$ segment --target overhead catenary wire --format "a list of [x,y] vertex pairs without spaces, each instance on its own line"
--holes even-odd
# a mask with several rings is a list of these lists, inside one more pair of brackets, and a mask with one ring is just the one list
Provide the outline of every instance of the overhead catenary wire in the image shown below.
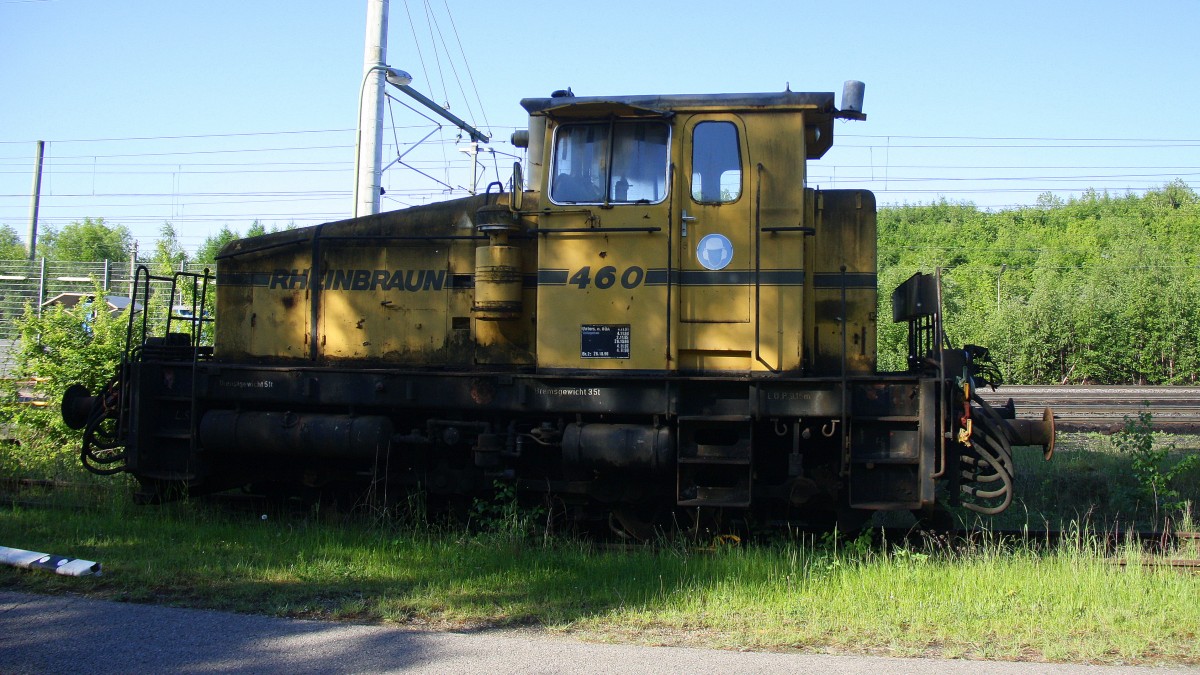
[[[429,30],[431,43],[432,47],[431,51],[433,55],[436,66],[438,77],[437,82],[442,86],[442,98],[444,102],[448,102],[449,96],[446,88],[444,72],[442,71],[441,58],[437,49],[437,42],[434,36],[434,28],[436,24],[428,0],[424,0],[423,5],[425,10],[427,26]],[[431,86],[435,83],[431,82]]]
[[491,131],[491,126],[486,113],[486,108],[483,104],[473,73],[470,67],[470,63],[466,56],[462,41],[453,18],[448,1],[444,1],[446,12],[451,24],[463,63],[480,109],[480,113],[486,127]]
[[1042,142],[1059,141],[1088,142],[1092,141],[1101,142],[1167,142],[1200,143],[1200,138],[1192,139],[1124,138],[1089,137],[1041,137],[1035,136],[1017,137],[983,136],[970,135],[966,136],[932,135],[869,134],[853,133],[839,133],[839,137],[857,138],[904,139],[933,140],[976,140],[999,141],[1035,141]]
[[[458,86],[459,92],[467,109],[468,116],[474,118],[475,114],[470,104],[470,100],[465,91],[462,80],[458,73],[454,60],[451,56],[449,48],[446,44],[445,37],[440,26],[436,22],[436,18],[431,18],[431,25],[437,25],[437,36],[447,56],[447,62]],[[432,17],[432,7],[428,0],[426,0],[426,5]],[[449,98],[447,94],[446,101],[447,99],[446,107],[449,108]],[[446,5],[448,15],[450,6]],[[446,86],[443,82],[443,90]],[[461,52],[461,41],[459,45]],[[465,52],[463,58],[465,62]],[[452,16],[451,23],[453,25]]]
[[412,45],[417,51],[419,64],[421,67],[425,81],[430,81],[427,67],[419,39],[416,32],[416,23],[413,21],[411,9],[408,4],[408,0],[404,0],[404,4],[406,15],[409,21],[409,25],[412,36]]
[[[336,177],[353,163],[334,156],[352,145],[322,142],[353,130],[321,128],[316,129],[51,140],[55,151],[47,159],[46,214],[79,214],[54,223],[81,219],[85,215],[103,216],[113,222],[212,222],[209,217],[233,223],[260,217],[320,221],[344,217],[344,213],[317,207],[323,195],[339,194],[327,187],[343,185]],[[879,194],[881,205],[904,205],[908,196],[919,205],[929,199],[980,200],[980,211],[1032,207],[1022,197],[1042,193],[1123,196],[1154,190],[1178,179],[1194,186],[1199,168],[1191,151],[1200,140],[1183,138],[1103,138],[875,135],[841,133],[840,137],[894,150],[910,143],[916,147],[898,164],[887,166],[887,183],[867,173],[885,168],[868,161],[858,143],[840,144],[836,150],[849,150],[814,166],[807,183],[812,186],[868,188]],[[460,140],[442,137],[428,140],[434,150],[421,156],[407,156],[404,163],[425,172],[441,167],[445,185],[424,187],[410,181],[408,169],[388,180],[389,203],[406,204],[446,198],[466,191],[452,173],[467,170],[473,165],[445,147]],[[4,140],[0,142],[0,181],[10,181],[13,189],[5,190],[0,182],[0,224],[14,225],[25,220],[29,153],[12,153],[13,146],[27,141]],[[1029,153],[1013,165],[979,159],[993,156],[974,149],[985,145],[1039,147],[1038,143],[1084,151],[1120,146],[1120,154],[1107,155],[1097,161],[1053,161],[1039,166]],[[1183,151],[1179,165],[1130,156],[1131,162],[1112,161],[1136,150],[1162,151]],[[958,162],[946,162],[947,154],[927,164],[911,161],[924,155],[926,147],[975,153]],[[281,205],[294,202],[297,209],[271,208],[269,214],[250,212],[253,204],[277,201]],[[394,130],[432,129],[438,126],[422,120],[413,125],[393,116]],[[238,190],[223,190],[218,180],[223,174],[245,177]],[[403,135],[392,135],[397,154],[410,148]],[[275,174],[286,178],[286,184],[258,180]],[[299,142],[256,142],[292,138]]]
[[[268,136],[331,133],[353,133],[355,129],[290,130],[247,132],[234,132],[199,134],[162,135],[156,136],[110,137],[70,139],[55,139],[55,142],[64,143],[128,142],[133,141],[168,140],[201,139]],[[15,140],[0,140],[0,144],[25,144],[31,141]]]

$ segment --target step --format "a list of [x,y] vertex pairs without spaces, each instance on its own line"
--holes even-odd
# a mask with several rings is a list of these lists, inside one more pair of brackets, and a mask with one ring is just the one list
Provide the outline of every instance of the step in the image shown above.
[[678,463],[683,464],[708,465],[736,465],[745,466],[750,465],[752,460],[749,456],[722,456],[707,455],[703,456],[682,456],[678,458]]
[[920,422],[921,417],[913,415],[872,416],[865,416],[859,415],[852,418],[851,422],[855,424],[872,423],[916,423]]
[[698,486],[696,498],[676,501],[679,506],[700,506],[742,508],[750,506],[750,494],[748,488],[726,488]]
[[189,431],[154,431],[153,436],[157,438],[184,440],[191,440],[193,434]]

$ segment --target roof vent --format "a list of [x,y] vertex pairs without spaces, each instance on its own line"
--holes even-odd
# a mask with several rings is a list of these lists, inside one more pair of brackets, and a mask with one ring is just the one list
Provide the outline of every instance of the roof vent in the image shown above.
[[841,111],[862,113],[865,85],[862,81],[849,80],[844,83]]

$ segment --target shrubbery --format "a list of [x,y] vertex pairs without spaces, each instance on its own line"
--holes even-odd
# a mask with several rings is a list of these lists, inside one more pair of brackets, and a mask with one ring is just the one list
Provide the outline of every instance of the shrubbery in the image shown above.
[[1188,510],[1190,506],[1176,484],[1180,478],[1200,464],[1200,455],[1188,454],[1177,458],[1173,457],[1175,447],[1173,443],[1156,443],[1152,422],[1152,414],[1148,409],[1140,412],[1136,418],[1126,418],[1122,430],[1113,436],[1113,441],[1118,450],[1130,456],[1132,461],[1132,473],[1137,480],[1141,497],[1153,507],[1156,513],[1161,510],[1172,516]]
[[1011,384],[1184,384],[1200,382],[1200,245],[1200,196],[1179,180],[1143,194],[1108,195],[1090,191],[1065,203],[1045,195],[1037,205],[986,213],[971,204],[939,203],[882,207],[879,214],[880,365],[888,369],[904,369],[905,326],[891,323],[891,290],[914,272],[943,268],[946,331],[954,345],[973,344],[988,346]]
[[[62,421],[59,405],[64,391],[72,384],[81,383],[94,393],[101,389],[115,373],[125,346],[128,316],[124,313],[113,315],[102,302],[98,306],[83,303],[69,309],[59,306],[45,307],[40,315],[33,307],[27,307],[24,316],[18,320],[20,338],[13,378],[4,380],[0,392],[0,413],[7,422],[6,437],[10,439],[0,450],[0,473],[11,476],[59,479],[78,475],[82,470],[76,458],[82,434],[68,428]],[[98,288],[94,297],[102,298],[105,294]]]

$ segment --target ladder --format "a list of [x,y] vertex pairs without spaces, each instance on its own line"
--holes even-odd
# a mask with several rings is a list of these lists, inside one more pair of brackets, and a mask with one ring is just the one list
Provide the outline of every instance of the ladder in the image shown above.
[[751,489],[753,476],[752,435],[752,417],[741,415],[678,417],[677,480],[677,505],[684,506],[727,507],[748,507],[751,502]]

